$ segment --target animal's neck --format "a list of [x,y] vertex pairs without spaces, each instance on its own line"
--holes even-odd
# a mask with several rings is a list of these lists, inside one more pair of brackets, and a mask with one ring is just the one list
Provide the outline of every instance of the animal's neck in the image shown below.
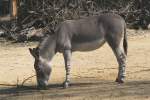
[[46,37],[41,43],[39,46],[40,50],[40,57],[41,57],[46,60],[49,61],[52,59],[56,52],[55,48],[56,50],[56,40],[55,35],[51,35],[51,36]]

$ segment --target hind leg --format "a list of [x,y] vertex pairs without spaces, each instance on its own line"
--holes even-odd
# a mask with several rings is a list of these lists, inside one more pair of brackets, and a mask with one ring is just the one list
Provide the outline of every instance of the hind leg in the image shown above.
[[121,48],[116,48],[114,51],[115,54],[118,62],[119,67],[118,70],[118,76],[116,80],[116,82],[120,83],[124,83],[125,75],[126,61],[126,56],[124,52]]
[[112,49],[117,59],[118,65],[119,65],[118,70],[118,75],[116,79],[116,82],[120,83],[124,83],[125,75],[126,61],[126,55],[124,51],[123,44],[123,38],[120,37],[119,39],[115,39],[111,37],[107,40],[107,41],[109,45]]

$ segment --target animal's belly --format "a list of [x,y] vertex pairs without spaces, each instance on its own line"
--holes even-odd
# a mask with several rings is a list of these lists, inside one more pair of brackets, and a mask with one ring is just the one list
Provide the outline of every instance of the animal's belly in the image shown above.
[[102,46],[105,42],[105,40],[101,40],[100,38],[100,40],[96,40],[88,42],[76,43],[72,43],[72,51],[91,51],[97,49]]

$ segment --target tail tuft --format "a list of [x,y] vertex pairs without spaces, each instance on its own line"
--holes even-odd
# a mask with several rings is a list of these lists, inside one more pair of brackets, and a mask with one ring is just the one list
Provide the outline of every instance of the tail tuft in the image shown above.
[[128,50],[127,52],[128,46],[127,37],[126,30],[126,26],[125,24],[124,32],[124,36],[123,45],[126,56],[127,54]]

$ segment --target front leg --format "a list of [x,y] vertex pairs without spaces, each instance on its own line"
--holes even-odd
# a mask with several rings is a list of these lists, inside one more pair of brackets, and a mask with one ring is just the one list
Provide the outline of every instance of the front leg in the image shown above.
[[63,54],[65,63],[66,75],[66,79],[63,85],[64,85],[64,89],[65,88],[69,87],[70,83],[70,77],[71,63],[71,50],[64,50]]

